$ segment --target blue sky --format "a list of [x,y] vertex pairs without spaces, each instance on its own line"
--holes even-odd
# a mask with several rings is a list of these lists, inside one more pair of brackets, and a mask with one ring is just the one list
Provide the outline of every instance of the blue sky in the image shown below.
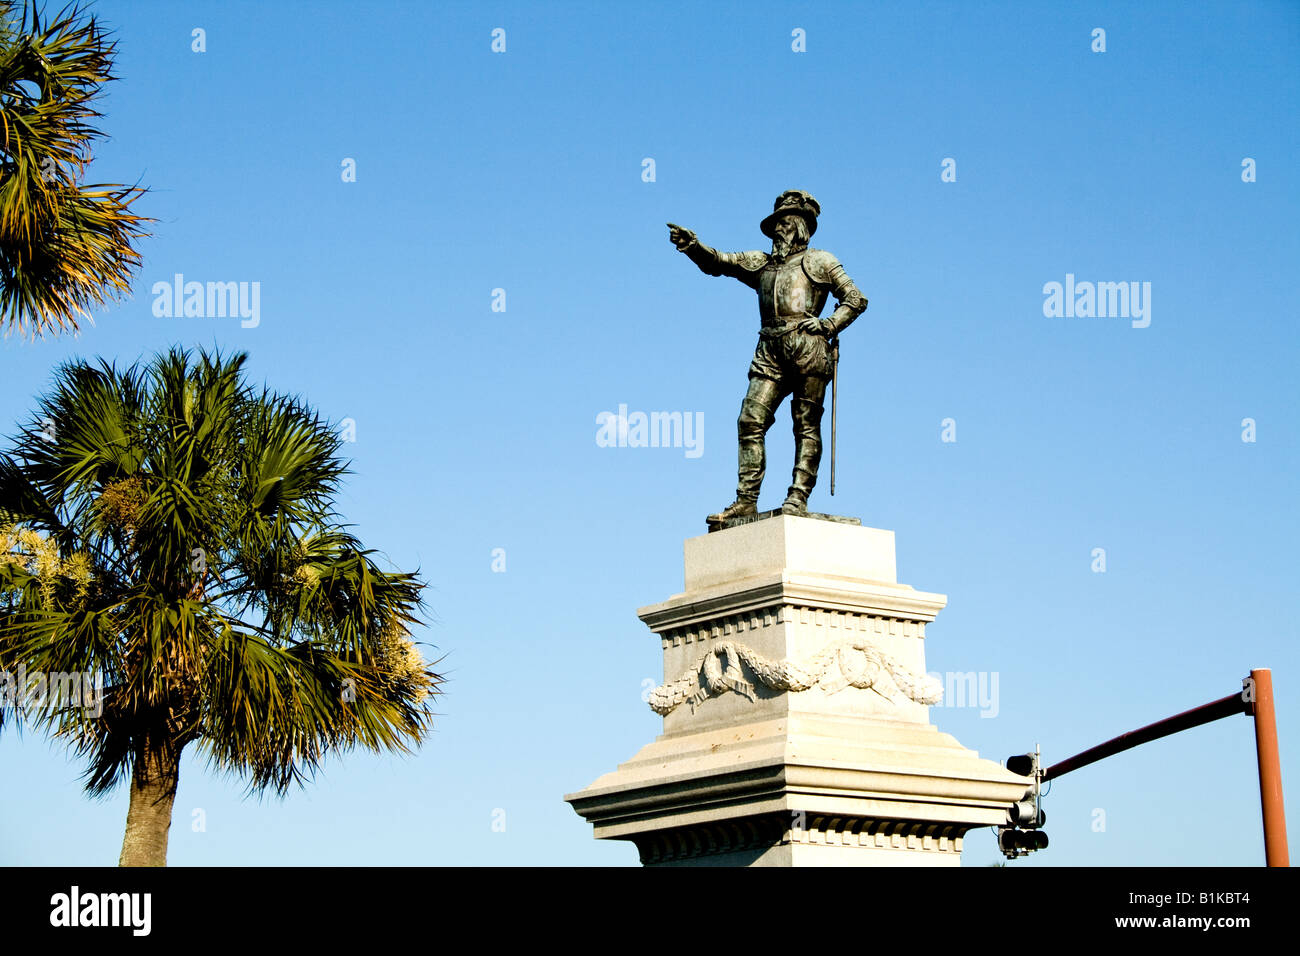
[[[662,725],[641,699],[643,679],[662,679],[659,645],[634,612],[682,590],[682,541],[735,496],[735,422],[759,320],[752,291],[700,273],[668,243],[666,220],[725,250],[768,248],[757,224],[783,189],[806,188],[823,206],[815,245],[835,253],[871,304],[842,340],[836,498],[820,484],[810,504],[897,532],[899,580],[950,599],[926,637],[930,671],[998,674],[998,709],[934,707],[934,724],[994,760],[1040,745],[1051,763],[1125,731],[1232,692],[1251,666],[1274,669],[1285,785],[1297,806],[1298,423],[1300,8],[1290,3],[1120,4],[530,4],[172,3],[99,1],[93,8],[121,44],[92,179],[150,186],[138,209],[156,218],[132,298],[103,311],[77,338],[0,342],[0,435],[13,435],[60,362],[76,356],[132,361],[178,343],[249,351],[253,375],[357,426],[342,509],[364,541],[429,581],[427,640],[449,678],[435,734],[415,757],[347,755],[286,800],[259,800],[190,759],[183,766],[170,843],[171,864],[636,864],[631,844],[598,842],[562,798],[633,755]],[[1237,717],[1149,745],[1057,781],[1046,802],[1051,849],[1014,865],[1258,865],[1263,856],[1252,725]],[[95,803],[80,793],[79,767],[39,737],[0,734],[0,864],[113,864],[126,815],[126,793]],[[703,450],[598,447],[596,417],[619,407],[703,414]],[[155,317],[152,286],[179,273],[194,281],[259,282],[260,319]],[[1151,320],[1045,317],[1043,286],[1076,280],[1151,283]],[[781,504],[793,449],[786,406],[771,433],[763,508]],[[968,835],[966,866],[999,860],[990,830]],[[1255,160],[1256,182],[1242,182],[1242,159]]]

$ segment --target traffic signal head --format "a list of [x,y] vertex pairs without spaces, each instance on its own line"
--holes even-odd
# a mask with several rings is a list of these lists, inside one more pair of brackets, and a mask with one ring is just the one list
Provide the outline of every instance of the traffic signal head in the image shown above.
[[1014,773],[1024,776],[1036,776],[1039,769],[1038,765],[1039,759],[1037,754],[1032,753],[1012,756],[1007,759],[1007,769]]
[[1047,834],[1039,830],[1021,830],[1010,828],[1000,828],[998,832],[998,840],[999,848],[1007,858],[1013,858],[1025,855],[1030,852],[1047,848],[1049,842]]
[[1008,812],[1008,825],[1013,827],[1030,828],[1037,828],[1044,825],[1046,817],[1045,811],[1037,807],[1032,794],[1026,794],[1026,799],[1012,805]]
[[998,842],[999,848],[1007,857],[1013,857],[1018,855],[1018,838],[1016,830],[1007,828],[1000,828],[998,832]]

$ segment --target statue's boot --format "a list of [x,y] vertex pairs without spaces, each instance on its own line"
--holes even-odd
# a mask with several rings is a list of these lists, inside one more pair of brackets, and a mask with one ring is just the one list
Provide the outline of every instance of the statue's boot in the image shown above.
[[796,451],[791,485],[781,510],[784,515],[807,515],[807,500],[816,483],[822,448],[819,429],[824,407],[821,403],[802,398],[792,398],[791,405]]
[[749,499],[738,497],[736,501],[721,512],[709,515],[706,520],[708,524],[718,524],[735,518],[753,515],[757,514],[756,499]]
[[738,484],[736,501],[721,512],[711,515],[706,519],[709,524],[716,524],[735,518],[757,514],[757,499],[765,472],[765,435],[774,420],[774,413],[771,407],[747,395],[743,402],[738,422]]

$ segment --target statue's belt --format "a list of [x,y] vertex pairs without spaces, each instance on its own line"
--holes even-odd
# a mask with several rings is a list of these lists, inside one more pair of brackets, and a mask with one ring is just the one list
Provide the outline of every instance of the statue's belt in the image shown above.
[[797,329],[802,322],[809,318],[819,318],[806,313],[798,316],[779,316],[778,318],[791,320],[780,326],[762,326],[759,331],[760,337],[769,339],[781,337]]

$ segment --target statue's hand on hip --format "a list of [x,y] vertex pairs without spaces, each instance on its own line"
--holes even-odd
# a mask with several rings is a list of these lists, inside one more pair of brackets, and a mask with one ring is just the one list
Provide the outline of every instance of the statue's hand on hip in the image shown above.
[[797,327],[799,331],[822,336],[829,338],[833,331],[833,325],[829,320],[820,318],[809,317],[801,321]]

